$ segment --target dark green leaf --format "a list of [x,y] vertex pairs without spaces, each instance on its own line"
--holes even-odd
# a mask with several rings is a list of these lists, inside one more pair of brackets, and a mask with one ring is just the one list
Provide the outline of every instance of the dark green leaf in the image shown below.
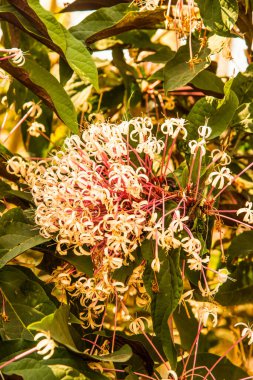
[[[197,76],[197,74],[206,68],[210,65],[210,61],[207,59],[210,53],[210,49],[203,49],[197,56],[198,61],[192,65],[189,63],[190,59],[189,45],[184,46],[180,47],[175,56],[165,65],[164,70],[164,87],[166,92],[174,90],[191,82],[193,78]],[[193,50],[193,56],[197,54],[198,48],[197,46]]]
[[[39,320],[48,314],[53,312],[55,309],[54,303],[50,300],[40,284],[30,279],[25,273],[13,266],[7,266],[0,270],[0,287],[8,305],[9,310],[11,310],[11,315],[9,315],[9,320],[8,324],[13,325],[12,334],[12,338],[18,338],[22,336],[31,339],[32,335],[27,332],[27,326],[31,323]],[[20,332],[20,327],[16,329],[17,335],[14,336],[14,330],[16,325],[21,326],[22,330]]]
[[61,259],[66,261],[73,265],[77,270],[91,277],[93,276],[93,266],[92,261],[90,256],[78,256],[73,253],[69,253],[65,256],[60,256]]
[[155,280],[153,271],[149,265],[146,268],[144,275],[144,284],[151,298],[151,313],[155,334],[161,339],[166,356],[169,361],[172,368],[176,368],[176,352],[170,335],[170,331],[168,325],[168,318],[170,317],[177,306],[182,292],[182,281],[178,259],[179,255],[176,251],[166,256],[163,252],[158,253],[161,263],[160,272],[156,274],[158,288],[156,293],[152,289],[152,284]]
[[[189,304],[187,302],[187,306],[188,316],[187,314],[184,305],[182,304],[177,308],[173,314],[173,318],[175,322],[180,338],[182,348],[189,352],[195,340],[198,330],[198,322],[194,316],[194,315]],[[209,348],[207,346],[206,337],[202,334],[200,334],[198,348],[198,352],[202,352]]]
[[200,10],[201,16],[203,19],[205,26],[210,30],[219,35],[231,35],[228,33],[232,29],[236,22],[238,17],[238,10],[239,12],[238,2],[235,0],[198,0],[197,2]]
[[224,92],[225,94],[224,98],[220,100],[214,97],[208,96],[197,101],[189,114],[187,118],[191,124],[188,128],[189,138],[194,139],[198,137],[198,127],[205,124],[208,119],[208,124],[212,129],[212,135],[208,138],[212,139],[222,134],[229,125],[238,106],[238,101],[237,97],[230,87],[232,82],[227,82],[224,88]]

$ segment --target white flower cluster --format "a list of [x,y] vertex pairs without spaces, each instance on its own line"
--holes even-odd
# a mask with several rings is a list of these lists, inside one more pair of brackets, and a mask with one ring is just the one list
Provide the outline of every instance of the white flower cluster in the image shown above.
[[162,144],[152,134],[152,123],[150,118],[143,118],[139,117],[117,125],[103,123],[99,125],[93,124],[83,132],[82,138],[76,135],[66,139],[64,149],[47,160],[27,163],[19,157],[14,157],[9,160],[7,168],[11,173],[21,176],[30,187],[36,206],[35,222],[40,226],[40,233],[46,238],[55,237],[57,244],[57,251],[61,254],[66,254],[69,247],[73,248],[76,254],[89,254],[84,246],[92,247],[91,255],[95,254],[97,262],[100,252],[101,262],[112,269],[122,266],[122,260],[133,259],[131,254],[136,248],[141,239],[147,219],[147,204],[145,192],[145,187],[149,180],[141,159],[138,167],[130,162],[131,147],[128,141],[128,135],[137,145],[136,151],[146,153],[153,157],[155,153],[160,152]]

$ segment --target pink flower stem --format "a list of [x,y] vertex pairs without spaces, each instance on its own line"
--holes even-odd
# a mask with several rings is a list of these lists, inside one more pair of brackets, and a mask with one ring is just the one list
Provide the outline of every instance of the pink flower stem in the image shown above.
[[5,367],[12,363],[13,362],[14,362],[27,356],[37,351],[37,347],[36,346],[32,348],[18,355],[17,355],[0,366],[0,370],[1,370]]
[[162,170],[162,174],[166,175],[166,172],[168,168],[170,159],[171,159],[171,156],[176,142],[178,135],[173,139],[173,140],[168,153],[167,161],[165,167],[164,171],[162,166],[161,172]]
[[187,188],[190,189],[191,181],[192,174],[194,165],[195,163],[197,152],[198,151],[194,152],[194,155],[193,155],[190,167],[189,177],[188,181]]
[[202,326],[201,328],[201,322],[199,322],[198,330],[197,334],[197,338],[195,347],[194,356],[193,365],[193,369],[191,377],[191,380],[195,379],[194,378],[193,375],[194,377],[194,371],[196,364],[197,355],[199,342],[199,338]]
[[33,111],[33,107],[31,107],[28,111],[19,121],[10,132],[6,138],[3,142],[3,144],[6,143],[6,142],[8,139],[20,126],[27,118],[32,112]]
[[198,168],[197,181],[195,194],[194,196],[194,200],[196,200],[198,195],[199,187],[201,172],[202,156],[202,152],[200,149],[200,155],[199,159]]
[[112,348],[111,350],[113,354],[114,351],[115,342],[116,334],[117,320],[118,304],[118,296],[116,291],[115,294],[115,309],[114,324],[114,328],[112,340]]

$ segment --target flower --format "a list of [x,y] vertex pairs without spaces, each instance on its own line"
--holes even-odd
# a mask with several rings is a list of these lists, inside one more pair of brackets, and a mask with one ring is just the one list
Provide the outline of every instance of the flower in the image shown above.
[[178,377],[175,371],[171,370],[170,369],[167,373],[167,377],[168,376],[166,379],[162,378],[161,380],[168,380],[172,379],[174,380],[178,380]]
[[40,340],[37,345],[36,348],[37,348],[37,352],[39,355],[43,355],[43,359],[46,360],[52,357],[54,353],[54,350],[56,346],[56,344],[52,338],[51,340],[50,333],[48,332],[40,332],[35,335],[34,340],[36,341]]
[[206,141],[203,139],[199,141],[193,140],[191,140],[188,145],[189,145],[191,153],[192,154],[196,153],[199,148],[201,149],[202,156],[203,155],[205,155],[206,151],[205,147]]
[[24,53],[23,53],[21,49],[17,48],[12,48],[7,50],[10,55],[11,60],[12,58],[13,63],[17,65],[17,66],[21,66],[24,65],[25,61]]
[[181,243],[183,248],[187,253],[192,254],[199,253],[201,250],[201,243],[198,239],[191,237],[193,238],[186,237],[181,240]]
[[217,326],[218,320],[217,313],[218,311],[217,306],[214,305],[210,303],[203,303],[198,309],[198,317],[200,322],[201,322],[206,328],[209,317],[212,317],[212,323],[213,327]]
[[213,149],[211,153],[211,157],[212,157],[214,162],[218,161],[219,160],[220,165],[229,165],[231,162],[231,157],[225,152],[218,149]]
[[249,338],[248,345],[251,345],[253,342],[253,325],[250,326],[245,323],[241,322],[234,324],[234,327],[240,326],[244,326],[244,329],[242,330],[241,337],[247,337]]
[[155,258],[154,258],[151,264],[151,267],[154,272],[159,272],[160,270],[160,261],[158,257],[157,257]]
[[237,210],[236,214],[238,215],[242,213],[246,213],[245,214],[243,218],[243,222],[244,221],[247,223],[252,224],[253,222],[253,211],[252,207],[253,203],[247,201],[245,204],[246,207],[245,208],[241,208]]
[[159,3],[160,0],[134,0],[133,3],[137,3],[138,6],[140,6],[140,11],[150,10],[154,10],[158,7]]
[[39,118],[40,117],[42,113],[42,109],[38,103],[37,104],[33,101],[25,102],[22,108],[25,110],[25,109],[29,109],[29,116],[35,119]]
[[149,322],[147,318],[143,317],[139,317],[134,320],[134,321],[130,323],[129,328],[129,330],[135,334],[139,334],[140,332],[145,331],[145,327],[144,322],[145,320],[149,326]]
[[208,263],[209,261],[209,256],[207,256],[203,259],[196,253],[192,253],[192,257],[188,259],[187,260],[188,265],[189,263],[189,268],[192,270],[201,270],[203,265],[203,263]]
[[219,288],[219,284],[213,289],[211,291],[207,285],[206,289],[204,289],[200,281],[198,281],[198,287],[200,291],[202,296],[205,297],[211,297],[215,294],[216,294]]
[[[171,119],[166,119],[164,123],[161,126],[161,131],[166,135],[168,135],[172,137],[172,138],[176,138],[178,135],[180,131],[184,134],[183,139],[186,139],[187,135],[187,131],[185,127],[184,126],[186,122],[186,120],[181,118],[182,119],[174,118],[169,118]],[[176,127],[175,129],[174,131],[174,127]]]
[[46,129],[44,125],[40,123],[36,122],[35,122],[31,123],[31,124],[27,130],[27,131],[31,136],[35,137],[39,137],[41,134],[41,132],[44,133],[46,132]]
[[170,223],[169,228],[174,232],[182,231],[184,227],[184,223],[182,223],[186,221],[190,218],[188,216],[184,217],[181,218],[179,209],[178,211],[177,209],[174,213],[172,222]]
[[204,139],[208,138],[211,134],[212,133],[212,129],[209,127],[205,125],[204,126],[200,126],[198,129],[198,133],[200,137],[201,136]]
[[[230,182],[232,181],[233,177],[230,172],[230,169],[226,167],[224,167],[218,172],[214,172],[210,173],[208,178],[207,183],[209,184],[211,183],[213,187],[218,187],[218,189],[222,189],[223,188],[225,183],[225,179],[226,179]],[[216,177],[213,179],[211,178]]]

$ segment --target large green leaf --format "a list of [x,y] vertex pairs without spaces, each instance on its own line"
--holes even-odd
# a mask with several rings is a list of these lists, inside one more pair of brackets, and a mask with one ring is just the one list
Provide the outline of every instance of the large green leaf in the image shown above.
[[45,331],[49,331],[51,336],[56,342],[60,343],[71,350],[77,353],[79,352],[74,342],[69,329],[69,305],[63,305],[52,314],[47,315],[42,319],[29,325],[29,330]]
[[44,29],[44,35],[49,37],[52,42],[60,49],[60,54],[63,55],[71,68],[82,78],[91,82],[97,90],[98,86],[98,79],[97,70],[94,62],[92,59],[90,54],[81,41],[77,40],[63,25],[58,22],[52,13],[44,9],[40,4],[39,0],[17,0],[10,2],[22,12],[27,15],[29,20],[34,19],[34,25],[40,24],[40,29]]
[[208,70],[204,70],[199,73],[196,77],[191,80],[191,84],[192,84],[197,88],[206,91],[215,92],[213,93],[223,94],[223,89],[224,85],[221,79],[215,75],[215,74]]
[[205,26],[210,30],[220,35],[231,35],[228,33],[232,29],[236,22],[238,17],[238,10],[239,12],[238,2],[235,0],[198,0],[197,2],[200,10],[201,16],[203,19]]
[[212,129],[212,135],[208,138],[212,139],[222,134],[229,125],[232,120],[239,103],[236,95],[231,89],[231,82],[227,82],[224,88],[225,97],[222,100],[209,96],[208,96],[197,101],[187,117],[190,123],[188,130],[190,139],[194,139],[198,137],[198,133],[197,130],[200,125],[205,125],[207,119],[208,120],[208,124]]
[[7,266],[0,270],[0,287],[7,304],[7,308],[12,312],[9,316],[8,329],[12,327],[11,334],[12,332],[11,339],[22,337],[29,339],[32,339],[32,335],[28,333],[27,326],[31,323],[42,319],[45,315],[50,314],[55,310],[55,305],[48,297],[41,285],[33,280],[31,280],[27,274],[13,266]]
[[0,61],[0,66],[33,92],[44,101],[46,105],[53,109],[62,120],[74,133],[78,133],[77,116],[74,107],[69,97],[63,88],[57,80],[57,79],[41,66],[29,58],[26,58],[25,64],[21,67],[18,67],[13,65],[7,61]]
[[158,253],[161,263],[160,271],[156,275],[158,287],[156,293],[152,288],[152,284],[154,281],[154,273],[149,264],[147,266],[144,273],[144,282],[146,289],[151,297],[151,314],[153,323],[153,327],[156,334],[162,341],[164,351],[173,369],[176,367],[176,354],[168,325],[168,318],[170,317],[177,306],[182,292],[182,280],[179,265],[179,255],[176,251],[167,256],[162,252]]
[[143,29],[154,29],[162,23],[164,19],[164,13],[163,9],[157,8],[156,10],[152,11],[139,12],[135,7],[129,7],[129,4],[118,4],[109,8],[102,8],[91,14],[78,24],[70,29],[71,33],[78,39],[84,41],[88,44],[90,44],[102,39],[110,37],[130,30]]
[[[189,63],[190,59],[189,45],[184,46],[180,47],[175,56],[171,59],[167,63],[164,68],[164,87],[166,92],[174,90],[191,82],[193,78],[197,76],[197,74],[206,68],[210,65],[210,61],[208,59],[210,52],[208,48],[202,50],[198,55],[198,61],[192,65]],[[194,45],[193,48],[193,56],[197,53],[198,47]]]

